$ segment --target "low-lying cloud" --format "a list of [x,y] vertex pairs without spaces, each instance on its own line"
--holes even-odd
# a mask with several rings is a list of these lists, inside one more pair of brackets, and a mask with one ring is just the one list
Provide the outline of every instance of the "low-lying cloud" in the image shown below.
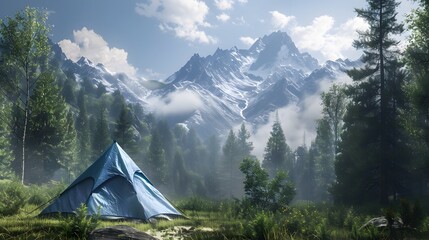
[[154,112],[156,116],[164,117],[173,116],[177,115],[190,114],[204,106],[203,105],[203,102],[200,97],[197,93],[191,90],[178,90],[167,95],[163,97],[153,97],[148,99],[149,106]]
[[329,89],[333,82],[339,84],[350,83],[351,79],[345,74],[342,74],[334,81],[326,79],[320,82],[318,90],[314,94],[306,96],[303,101],[297,104],[296,103],[292,103],[271,113],[269,117],[269,121],[265,124],[260,126],[256,129],[251,129],[252,134],[250,139],[253,143],[254,147],[253,154],[258,157],[259,161],[263,159],[264,151],[272,129],[272,126],[277,119],[276,115],[278,115],[278,119],[285,135],[287,144],[294,150],[298,147],[303,145],[305,143],[308,147],[316,136],[317,121],[322,117],[322,103],[320,95]]

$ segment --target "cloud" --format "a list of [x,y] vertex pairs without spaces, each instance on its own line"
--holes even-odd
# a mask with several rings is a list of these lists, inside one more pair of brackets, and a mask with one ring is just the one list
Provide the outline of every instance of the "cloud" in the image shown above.
[[64,39],[58,43],[62,50],[68,58],[76,62],[83,56],[96,63],[101,63],[108,69],[114,72],[119,72],[124,73],[131,77],[136,77],[137,69],[127,61],[128,53],[123,49],[114,48],[109,47],[108,43],[98,34],[92,30],[83,27],[82,29],[73,31],[74,40]]
[[213,44],[217,42],[217,39],[205,33],[201,28],[211,26],[205,19],[209,11],[208,6],[203,1],[197,0],[150,0],[145,3],[137,3],[135,7],[137,14],[147,17],[152,17],[160,21],[160,29],[167,32],[174,32],[177,37],[190,41],[209,44]]
[[220,21],[225,22],[227,22],[230,18],[230,16],[224,13],[221,14],[215,17]]
[[248,0],[238,0],[238,2],[243,3],[243,4],[248,2]]
[[[269,117],[269,121],[266,124],[262,125],[255,129],[249,130],[252,132],[250,140],[254,146],[253,154],[261,160],[263,159],[264,150],[270,135],[272,128],[272,126],[276,120],[276,115],[278,112],[278,117],[285,135],[287,144],[294,150],[298,147],[304,145],[304,134],[305,136],[305,144],[309,146],[316,136],[317,120],[321,118],[322,107],[322,103],[320,95],[323,92],[329,90],[330,86],[332,85],[333,81],[329,79],[325,79],[320,82],[317,90],[314,94],[306,96],[303,101],[298,104],[292,103],[271,113]],[[352,81],[345,73],[338,76],[334,82],[338,84],[347,83],[351,83]]]
[[297,27],[292,30],[292,34],[299,48],[314,51],[319,51],[327,59],[335,59],[344,57],[343,52],[352,49],[353,40],[357,38],[357,30],[365,30],[368,26],[362,18],[355,17],[342,24],[336,28],[334,26],[334,18],[327,16],[321,16],[314,19],[311,25],[302,27]]
[[320,53],[324,59],[321,60],[334,60],[340,58],[344,58],[344,52],[353,50],[352,41],[357,38],[357,30],[363,31],[367,29],[368,25],[362,18],[356,17],[348,20],[338,26],[335,26],[335,20],[333,17],[325,15],[321,16],[315,18],[310,25],[304,26],[300,26],[294,21],[292,25],[291,20],[295,20],[295,16],[287,16],[277,11],[271,11],[271,21],[272,27],[276,30],[288,30],[295,42],[298,48],[302,50],[312,51],[316,53]]
[[162,117],[174,115],[189,114],[203,107],[203,102],[200,97],[196,92],[189,90],[178,90],[167,95],[161,98],[155,97],[148,99],[149,106],[154,110],[156,116],[164,116]]
[[257,38],[246,37],[242,36],[244,37],[240,37],[240,41],[244,44],[249,47],[255,43],[257,39]]
[[246,22],[243,16],[235,18],[233,22],[232,22],[234,25],[241,26],[246,24]]
[[165,77],[165,75],[157,72],[150,68],[146,68],[145,70],[144,68],[143,75],[145,79],[154,80],[161,79]]
[[295,17],[293,16],[287,16],[277,11],[272,11],[268,12],[271,14],[271,22],[274,28],[278,29],[276,30],[281,30],[286,28],[291,21],[295,19]]
[[232,0],[215,0],[215,5],[218,9],[223,10],[228,10],[233,8],[234,1]]

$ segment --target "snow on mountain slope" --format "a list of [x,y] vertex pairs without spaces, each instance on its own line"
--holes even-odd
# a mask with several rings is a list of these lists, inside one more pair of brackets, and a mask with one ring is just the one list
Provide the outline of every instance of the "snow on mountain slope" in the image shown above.
[[145,79],[132,79],[123,74],[114,73],[105,68],[102,64],[95,64],[85,58],[81,58],[77,63],[67,59],[62,55],[63,60],[62,68],[75,74],[78,80],[88,79],[95,85],[102,83],[110,93],[119,89],[128,101],[141,103],[158,117],[168,120],[171,124],[184,123],[190,128],[194,128],[202,137],[224,134],[230,129],[244,121],[256,126],[266,123],[271,113],[287,105],[302,102],[306,96],[316,93],[320,82],[327,79],[334,81],[338,76],[343,75],[345,70],[357,66],[358,63],[345,60],[328,61],[321,66],[316,59],[307,53],[301,53],[297,48],[288,34],[278,31],[260,38],[248,49],[217,49],[214,54],[203,57],[195,53],[183,67],[163,81],[163,87],[152,90],[145,88]]
[[351,67],[353,63],[347,60],[330,61],[322,66],[308,53],[300,53],[291,39],[286,33],[278,31],[259,39],[248,49],[238,49],[234,47],[227,50],[217,49],[215,53],[206,57],[202,57],[196,54],[179,70],[165,80],[167,87],[150,93],[149,98],[168,99],[169,95],[177,91],[185,90],[199,98],[202,104],[194,109],[193,113],[187,112],[186,118],[175,114],[167,115],[164,111],[162,115],[174,123],[180,121],[197,130],[202,136],[223,133],[244,121],[254,125],[258,125],[266,123],[271,112],[292,103],[297,103],[308,93],[315,92],[315,88],[319,82],[328,77],[333,78],[338,74]]

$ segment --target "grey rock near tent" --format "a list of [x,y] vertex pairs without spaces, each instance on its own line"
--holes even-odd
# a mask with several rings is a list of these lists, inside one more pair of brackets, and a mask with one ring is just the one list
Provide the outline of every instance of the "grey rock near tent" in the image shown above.
[[122,239],[133,240],[158,240],[158,239],[144,232],[136,230],[136,229],[131,227],[122,225],[117,225],[119,226],[114,226],[106,228],[97,229],[91,232],[89,238],[91,240],[118,240]]
[[[377,228],[383,228],[388,226],[388,222],[386,218],[384,217],[378,217],[370,220],[359,228],[361,229],[367,227],[371,225]],[[392,225],[393,228],[398,229],[403,228],[403,224],[404,226],[402,219],[398,218],[395,218]]]

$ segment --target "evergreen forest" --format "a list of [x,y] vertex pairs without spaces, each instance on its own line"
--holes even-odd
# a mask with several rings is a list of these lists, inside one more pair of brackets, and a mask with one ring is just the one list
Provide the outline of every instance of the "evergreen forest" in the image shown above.
[[[320,96],[322,100],[322,117],[316,123],[316,138],[309,144],[304,143],[295,149],[289,146],[278,115],[267,140],[263,156],[260,160],[253,154],[250,127],[244,123],[224,135],[200,138],[195,130],[179,124],[175,125],[155,116],[141,105],[127,101],[119,90],[110,93],[103,84],[93,85],[90,79],[77,79],[73,73],[62,70],[53,50],[46,13],[36,8],[27,7],[12,17],[0,20],[0,215],[4,217],[0,222],[0,239],[58,238],[58,231],[66,231],[59,239],[87,238],[88,231],[79,232],[70,228],[70,219],[40,220],[36,216],[39,207],[61,192],[99,157],[115,140],[126,151],[156,187],[190,218],[152,224],[125,223],[143,231],[161,231],[179,225],[210,227],[213,231],[195,230],[180,236],[187,239],[429,239],[429,0],[416,0],[419,7],[408,15],[406,22],[398,22],[397,17],[398,0],[367,0],[366,8],[356,9],[356,14],[368,23],[369,28],[359,33],[353,44],[355,48],[362,51],[361,66],[347,71],[348,76],[354,81],[350,84],[334,84]],[[105,227],[113,223],[83,216],[78,221],[78,227]],[[387,220],[385,228],[363,227],[371,218],[382,216]],[[406,49],[401,48],[398,37],[406,31],[410,33]],[[21,221],[35,221],[27,230]],[[395,223],[401,221],[401,227],[395,227]]]

